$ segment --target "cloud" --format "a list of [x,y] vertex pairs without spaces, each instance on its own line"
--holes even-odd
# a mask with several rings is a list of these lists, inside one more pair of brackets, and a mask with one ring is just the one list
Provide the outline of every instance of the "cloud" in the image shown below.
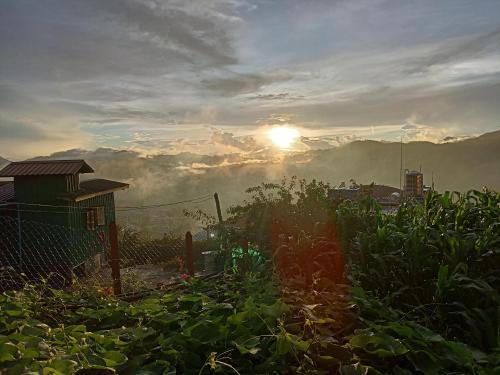
[[401,128],[401,129],[406,131],[407,130],[411,130],[409,131],[413,130],[418,129],[416,125],[410,124],[406,123],[408,124],[403,125]]
[[148,99],[158,97],[160,94],[150,87],[146,86],[143,84],[119,81],[112,82],[102,81],[78,81],[74,82],[69,82],[64,86],[64,91],[71,94],[72,99],[82,101],[90,101],[94,102],[98,101],[102,102],[103,101],[113,103],[119,102],[120,103],[134,101],[140,99]]
[[134,1],[109,0],[105,2],[99,1],[94,2],[96,9],[107,11],[120,24],[127,28],[134,30],[134,35],[145,40],[156,42],[161,46],[166,47],[172,46],[169,50],[185,51],[190,58],[190,62],[196,62],[196,58],[202,57],[213,63],[223,65],[236,63],[233,53],[233,48],[228,30],[222,25],[231,26],[238,22],[237,17],[229,17],[222,13],[224,6],[222,2],[218,8],[212,4],[199,7],[195,7],[183,2]]
[[306,137],[304,136],[300,138],[300,142],[305,145],[306,145],[308,150],[322,150],[331,149],[354,141],[363,139],[364,138],[355,135],[345,134],[343,135],[327,135],[315,137]]
[[430,52],[427,56],[415,59],[404,72],[411,74],[427,72],[431,68],[438,65],[443,65],[472,59],[476,59],[480,56],[487,54],[496,54],[500,46],[500,27],[486,33],[473,37],[465,37],[458,40],[449,41],[443,45],[439,45],[435,50]]
[[14,87],[6,85],[0,85],[0,147],[2,154],[14,159],[22,159],[52,152],[59,149],[65,149],[72,147],[87,146],[93,137],[81,131],[79,124],[75,120],[75,114],[87,111],[92,112],[95,107],[79,105],[74,106],[67,103],[57,103],[52,106],[40,99],[23,92]]
[[36,2],[16,2],[4,4],[0,17],[0,51],[3,57],[0,62],[0,70],[4,76],[48,82],[55,80],[59,82],[124,76],[140,76],[153,77],[171,72],[182,71],[190,67],[217,67],[237,63],[232,35],[240,22],[230,1],[204,2],[194,6],[187,2],[167,1],[120,1],[116,0],[102,1],[93,0],[82,2],[56,0],[47,5]]
[[262,145],[258,145],[254,138],[250,136],[239,137],[235,137],[233,133],[227,132],[221,131],[223,130],[214,129],[210,137],[210,142],[215,144],[229,146],[233,148],[237,151],[254,151],[262,149]]
[[[326,135],[390,140],[398,138],[405,120],[416,114],[419,125],[452,131],[447,136],[478,133],[498,128],[499,108],[496,102],[500,92],[499,17],[498,3],[456,4],[447,0],[431,6],[425,2],[389,4],[385,1],[321,2],[306,7],[298,1],[291,4],[243,0],[213,0],[198,2],[175,0],[50,0],[46,2],[21,0],[2,3],[0,20],[0,113],[5,122],[23,124],[18,129],[6,123],[3,136],[17,143],[11,149],[31,157],[36,148],[25,148],[29,128],[42,137],[54,133],[54,147],[59,147],[58,134],[70,134],[68,146],[83,147],[86,141],[93,147],[131,148],[141,153],[188,152],[246,152],[241,136],[253,135],[258,145],[266,143],[258,137],[261,127],[288,123],[304,130],[303,148],[320,148],[343,143],[335,139],[324,139]],[[212,127],[232,135],[210,140]]]
[[282,100],[290,101],[302,99],[305,97],[301,95],[294,96],[289,93],[285,92],[286,93],[270,94],[261,94],[253,96],[249,96],[248,99],[253,100],[274,101],[284,101]]
[[64,121],[54,122],[56,121],[47,122],[43,120],[37,120],[33,119],[28,116],[22,117],[6,117],[0,116],[0,150],[2,150],[2,155],[14,160],[24,159],[38,155],[45,155],[58,150],[74,147],[87,146],[90,144],[91,138],[88,134],[81,132],[79,128],[73,124],[69,124]]
[[226,77],[206,79],[202,81],[203,86],[209,91],[213,91],[225,96],[229,96],[250,93],[257,91],[262,87],[270,85],[277,82],[283,82],[292,79],[292,75],[286,72],[276,71],[277,72],[263,73],[248,73],[244,74],[230,73],[230,76]]
[[16,120],[5,118],[0,117],[0,129],[2,133],[2,138],[6,137],[12,140],[30,140],[28,141],[45,140],[50,139],[49,134],[47,134],[39,124],[33,123],[28,123]]

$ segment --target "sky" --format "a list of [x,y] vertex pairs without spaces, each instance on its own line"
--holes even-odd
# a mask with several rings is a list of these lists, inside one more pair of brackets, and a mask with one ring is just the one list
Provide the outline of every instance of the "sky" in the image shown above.
[[268,129],[285,125],[298,131],[301,137],[294,147],[301,150],[328,148],[357,139],[439,141],[498,130],[500,125],[500,2],[483,0],[399,1],[365,0],[334,1],[208,0],[197,1],[125,0],[3,0],[0,6],[0,156],[15,160],[76,148],[91,150],[104,147],[137,151],[143,154],[166,154],[187,151],[205,153],[245,152],[266,146]]

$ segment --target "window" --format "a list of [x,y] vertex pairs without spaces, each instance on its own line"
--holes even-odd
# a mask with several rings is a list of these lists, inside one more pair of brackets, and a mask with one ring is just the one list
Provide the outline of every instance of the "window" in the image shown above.
[[92,208],[85,213],[86,215],[86,228],[89,230],[94,230],[96,227],[95,216],[95,212]]
[[86,228],[89,230],[95,230],[97,226],[103,226],[106,224],[105,215],[105,207],[103,206],[99,206],[97,207],[91,208],[85,213],[86,215]]
[[96,207],[96,224],[100,226],[102,226],[106,224],[105,219],[105,211],[104,206],[98,206],[100,207]]

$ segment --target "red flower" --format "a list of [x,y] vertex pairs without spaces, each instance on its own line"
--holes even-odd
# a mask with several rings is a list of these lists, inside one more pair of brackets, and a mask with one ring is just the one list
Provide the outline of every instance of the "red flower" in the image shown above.
[[189,275],[185,273],[184,273],[180,275],[180,277],[183,281],[187,281],[189,279]]

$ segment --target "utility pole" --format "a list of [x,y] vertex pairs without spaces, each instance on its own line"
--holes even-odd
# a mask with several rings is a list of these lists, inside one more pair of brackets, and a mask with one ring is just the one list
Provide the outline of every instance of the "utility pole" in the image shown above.
[[216,206],[219,223],[220,224],[224,223],[223,222],[222,216],[219,199],[217,191],[215,194],[214,192],[214,198]]
[[401,135],[400,146],[400,169],[399,178],[400,182],[399,186],[400,194],[400,200],[402,200],[403,193],[402,190],[402,183],[403,165],[403,144],[402,137]]

